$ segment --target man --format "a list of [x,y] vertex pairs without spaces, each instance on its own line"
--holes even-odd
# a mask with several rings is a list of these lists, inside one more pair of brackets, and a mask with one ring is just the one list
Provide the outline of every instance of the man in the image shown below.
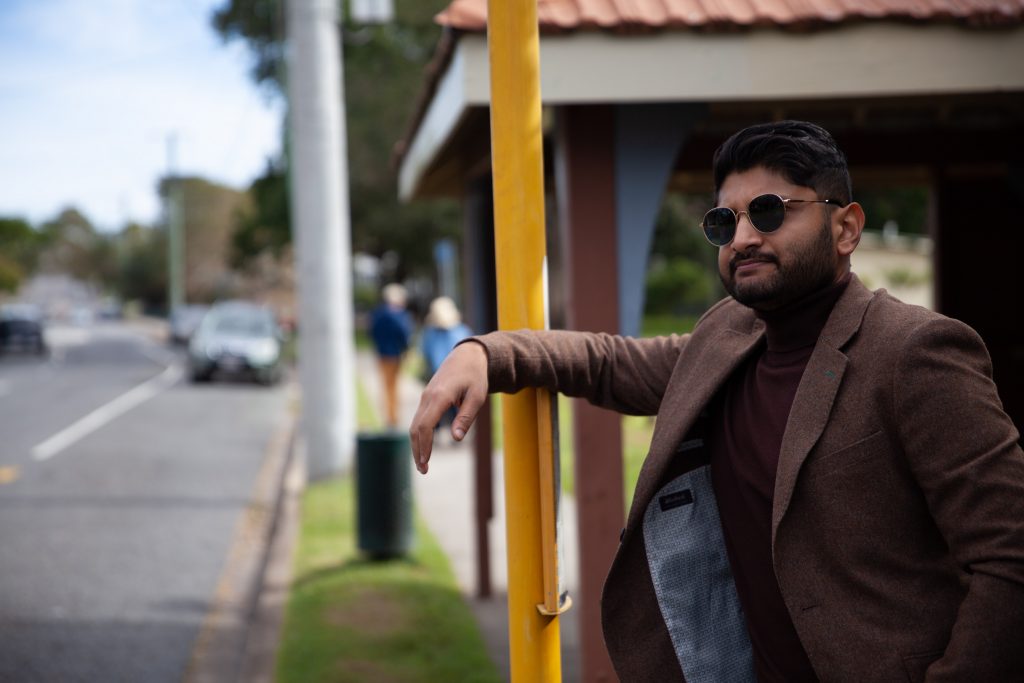
[[378,359],[385,399],[385,421],[390,429],[398,426],[398,391],[399,375],[403,356],[408,348],[413,330],[412,320],[406,308],[407,302],[407,291],[401,284],[391,283],[382,288],[382,303],[371,313],[370,326],[370,333]]
[[720,275],[730,296],[704,314],[692,334],[647,340],[577,332],[514,332],[482,336],[458,346],[425,391],[411,429],[416,466],[426,473],[431,450],[430,429],[447,406],[460,405],[452,432],[463,437],[488,390],[512,392],[528,386],[544,386],[621,412],[659,416],[602,600],[602,620],[609,653],[623,682],[685,680],[690,683],[748,681],[1024,681],[1024,461],[1015,427],[1001,408],[984,344],[973,330],[956,321],[866,289],[849,269],[865,216],[852,198],[846,159],[826,130],[809,123],[789,121],[755,126],[733,135],[714,155],[716,203],[701,225],[718,250]]

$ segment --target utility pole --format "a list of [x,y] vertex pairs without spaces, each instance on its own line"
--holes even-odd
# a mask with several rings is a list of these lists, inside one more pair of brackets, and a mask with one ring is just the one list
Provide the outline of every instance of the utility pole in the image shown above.
[[355,442],[355,365],[347,161],[344,120],[341,40],[337,0],[288,0],[286,21],[288,65],[287,80],[289,101],[291,209],[297,260],[299,307],[299,373],[303,399],[303,426],[311,480],[350,470]]
[[168,314],[183,305],[185,301],[185,237],[184,214],[184,189],[177,174],[176,162],[177,138],[176,133],[170,133],[167,139],[167,155],[168,169],[166,177],[166,189],[165,210],[167,223],[168,245]]

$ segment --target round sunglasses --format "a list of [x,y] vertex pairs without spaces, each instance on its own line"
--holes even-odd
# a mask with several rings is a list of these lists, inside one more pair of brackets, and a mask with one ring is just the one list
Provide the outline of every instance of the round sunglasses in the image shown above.
[[727,245],[734,239],[740,214],[746,214],[751,225],[761,233],[772,233],[781,227],[785,219],[787,203],[821,203],[842,207],[842,202],[830,199],[792,199],[773,194],[763,194],[752,199],[746,211],[736,212],[727,207],[717,207],[710,210],[704,216],[701,226],[708,241],[712,244],[719,247]]

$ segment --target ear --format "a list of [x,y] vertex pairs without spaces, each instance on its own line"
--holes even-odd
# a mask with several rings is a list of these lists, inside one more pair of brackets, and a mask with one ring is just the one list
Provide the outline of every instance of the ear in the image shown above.
[[850,256],[858,246],[865,223],[865,214],[860,204],[852,202],[846,206],[839,209],[834,213],[833,229],[837,231],[835,243],[837,251],[840,256]]

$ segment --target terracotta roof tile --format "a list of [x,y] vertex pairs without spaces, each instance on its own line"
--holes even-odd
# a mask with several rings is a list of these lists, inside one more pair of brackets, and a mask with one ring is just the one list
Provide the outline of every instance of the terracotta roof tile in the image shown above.
[[699,0],[678,0],[675,2],[667,2],[666,7],[670,24],[675,25],[703,25],[710,21],[709,15],[703,3]]
[[619,20],[618,11],[614,4],[613,0],[590,0],[586,2],[574,2],[579,7],[582,20],[581,25],[589,27],[601,27],[606,28],[615,25]]
[[[827,24],[865,19],[908,19],[920,21],[953,20],[979,26],[1017,24],[1024,22],[1024,0],[538,0],[538,16],[542,31],[562,31],[582,29],[601,29],[617,31],[647,31],[666,28],[724,29],[762,24],[788,26]],[[440,24],[464,31],[481,32],[486,28],[487,0],[455,0],[435,18]]]
[[576,3],[564,2],[549,0],[538,0],[538,18],[540,24],[556,27],[560,29],[571,29],[580,26],[580,9]]

